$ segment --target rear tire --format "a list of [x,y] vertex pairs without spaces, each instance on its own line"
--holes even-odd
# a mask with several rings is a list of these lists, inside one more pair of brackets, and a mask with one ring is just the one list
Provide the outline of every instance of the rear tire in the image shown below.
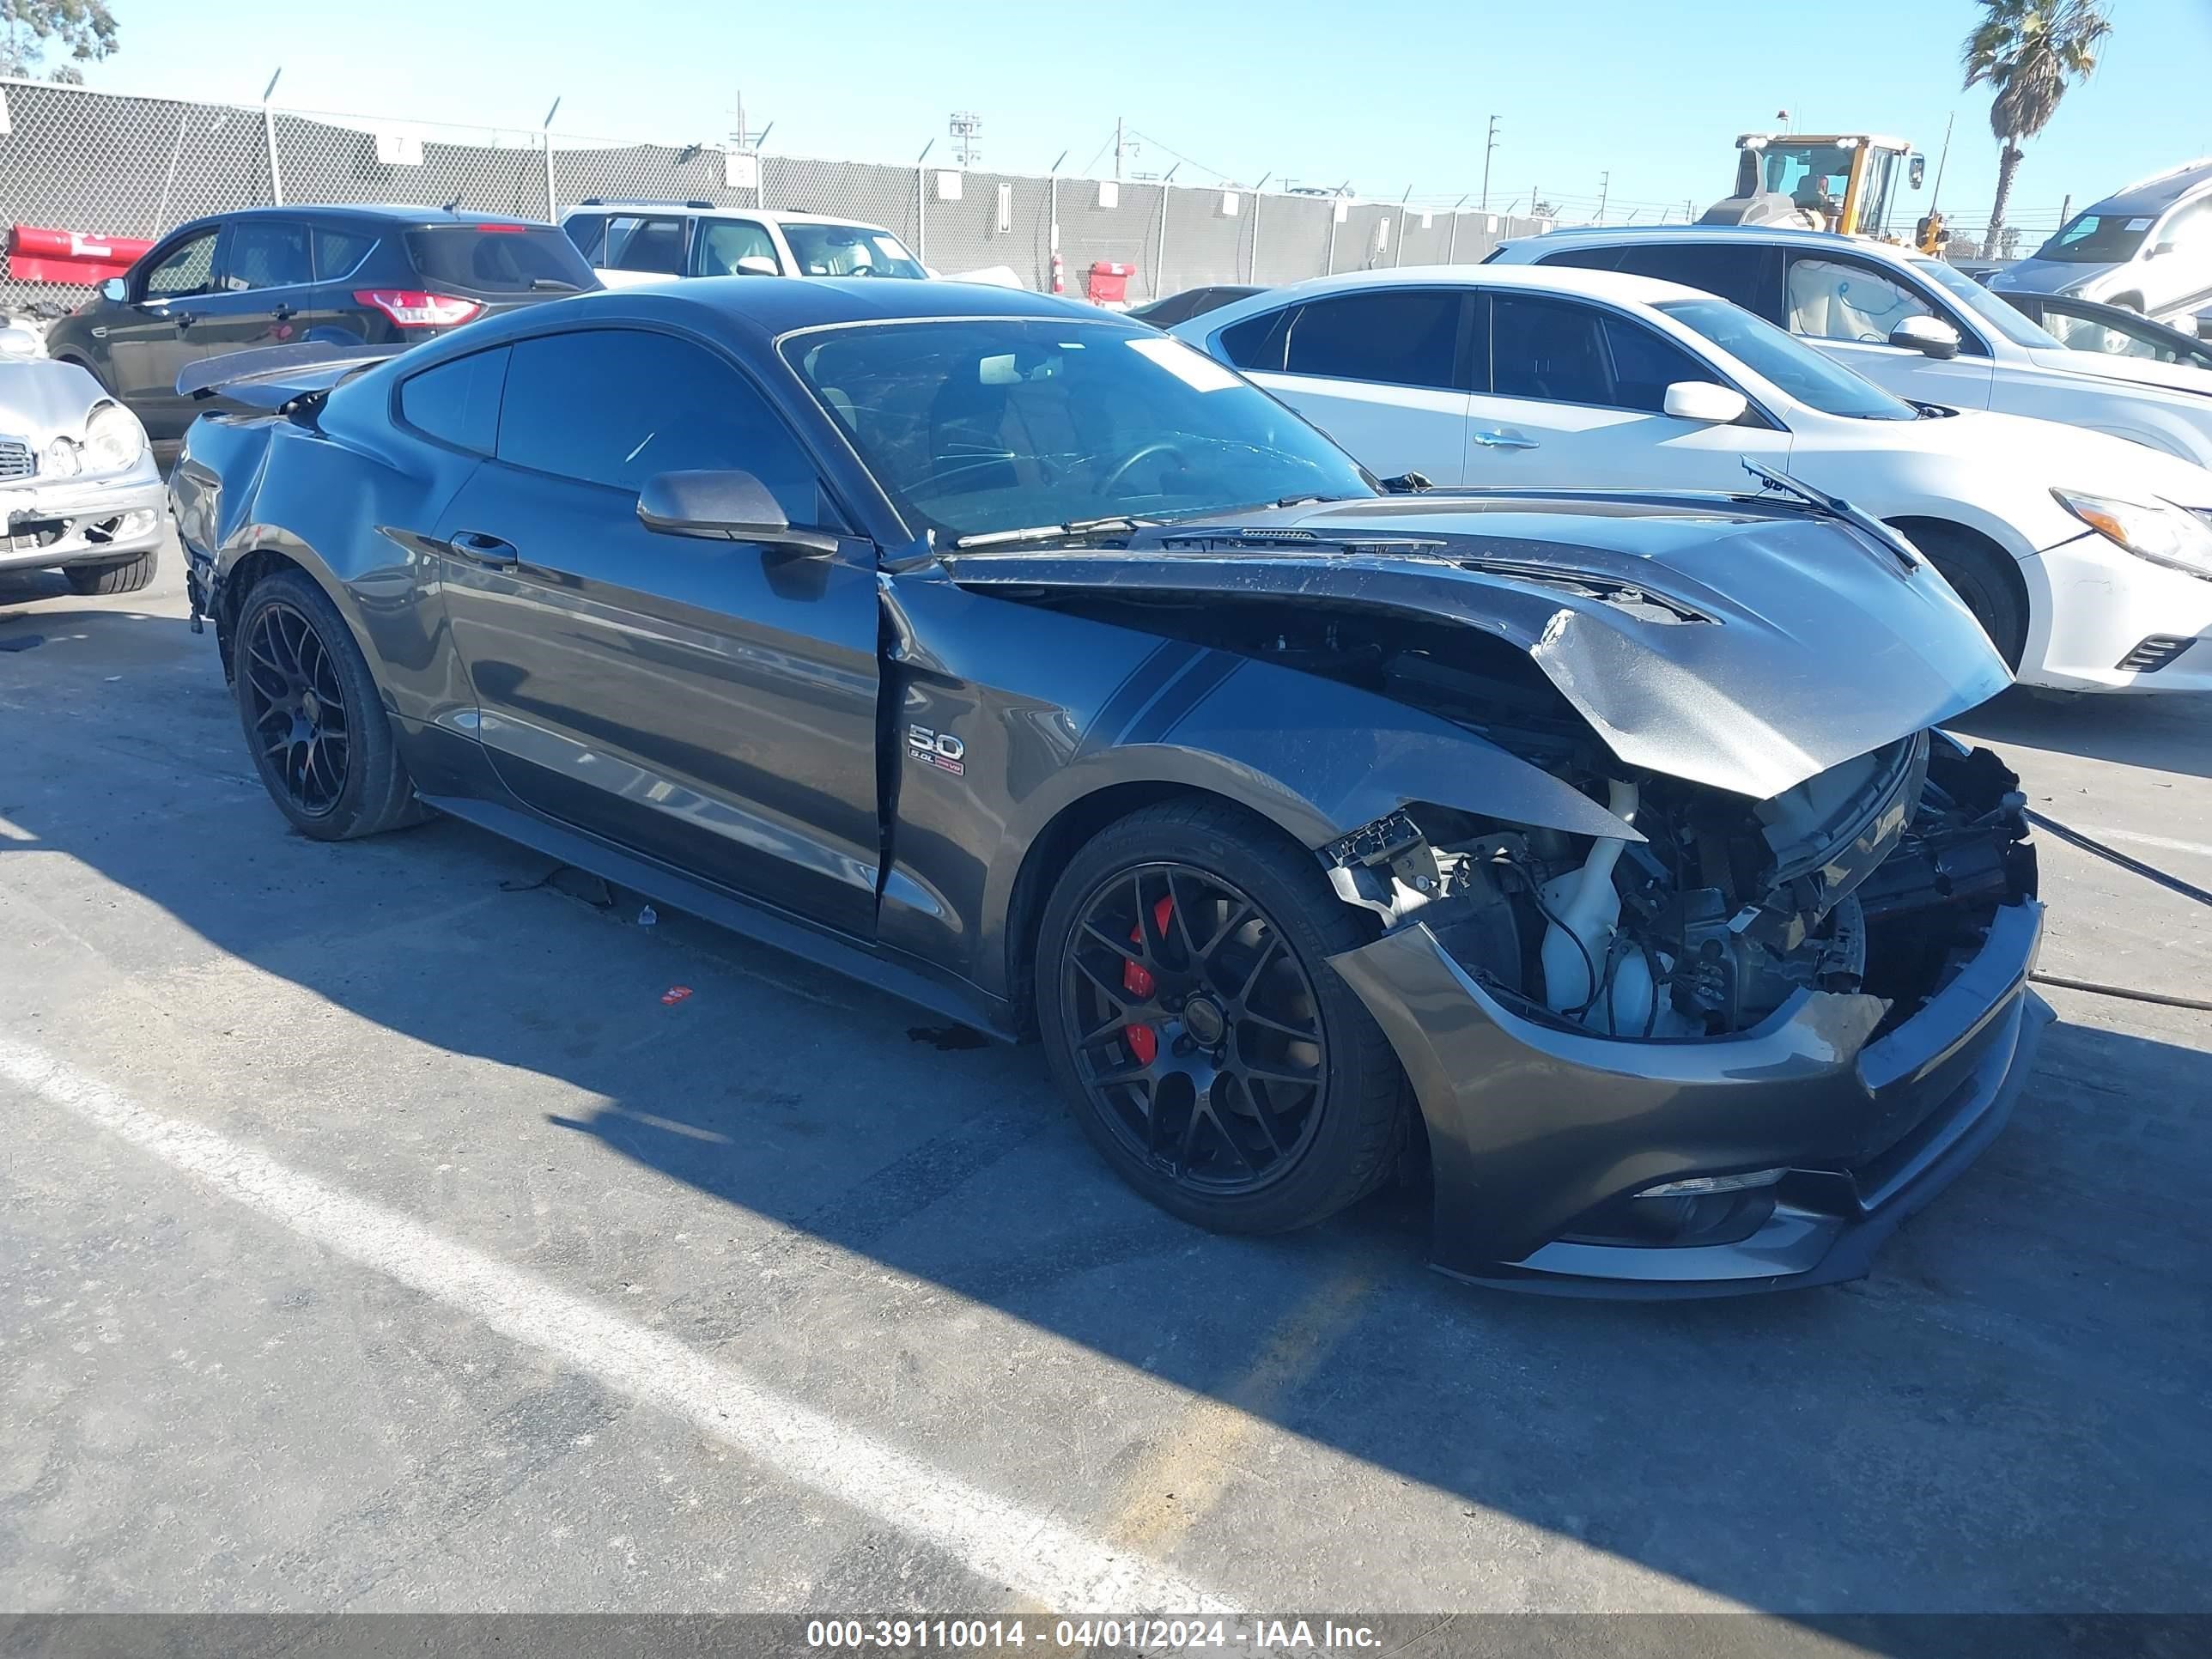
[[1221,801],[1188,799],[1145,809],[1108,827],[1070,859],[1047,904],[1041,926],[1036,979],[1039,1027],[1052,1070],[1085,1131],[1112,1168],[1157,1206],[1212,1231],[1261,1235],[1315,1224],[1377,1188],[1393,1168],[1408,1125],[1407,1081],[1386,1036],[1325,958],[1370,940],[1372,925],[1335,896],[1312,855],[1263,820]]
[[335,842],[372,835],[423,820],[428,812],[416,801],[374,678],[336,606],[310,576],[289,568],[254,583],[240,604],[233,637],[234,689],[249,750],[270,797],[295,829],[313,838]]
[[140,591],[152,583],[159,565],[158,549],[149,549],[133,557],[100,564],[78,563],[64,567],[61,572],[72,592],[82,596],[114,595]]
[[2012,672],[2017,673],[2025,649],[2027,628],[2027,611],[2009,572],[1998,568],[1995,562],[2005,556],[1957,533],[1936,526],[1921,526],[1909,532],[1910,538],[1960,596]]

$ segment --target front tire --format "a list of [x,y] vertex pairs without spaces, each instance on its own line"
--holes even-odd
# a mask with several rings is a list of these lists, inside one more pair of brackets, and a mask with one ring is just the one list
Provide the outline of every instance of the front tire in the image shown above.
[[2017,674],[2024,653],[2027,630],[2027,610],[2007,570],[1999,568],[1996,562],[2006,556],[1960,536],[1924,526],[1909,532],[1913,542],[1960,596],[2002,658],[2008,670]]
[[1372,926],[1335,896],[1311,855],[1264,821],[1219,801],[1183,799],[1143,810],[1107,828],[1071,859],[1044,910],[1036,974],[1039,1024],[1049,1062],[1082,1127],[1109,1164],[1148,1199],[1182,1218],[1220,1232],[1271,1233],[1313,1224],[1371,1191],[1387,1177],[1406,1133],[1407,1086],[1386,1036],[1326,958],[1371,939]]
[[305,572],[286,568],[254,583],[240,605],[234,636],[234,692],[245,734],[262,781],[277,807],[297,830],[313,838],[335,842],[375,834],[422,818],[369,668],[332,602]]
[[158,549],[149,549],[131,558],[98,564],[74,564],[62,568],[62,574],[73,592],[81,596],[106,596],[140,591],[151,585],[159,566]]

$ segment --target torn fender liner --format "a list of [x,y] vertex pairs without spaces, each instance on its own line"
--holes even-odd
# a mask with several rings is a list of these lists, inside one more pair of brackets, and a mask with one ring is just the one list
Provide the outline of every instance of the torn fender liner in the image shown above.
[[[1598,1206],[1656,1183],[1711,1173],[1775,1168],[1808,1170],[1828,1200],[1817,1208],[1778,1211],[1772,1228],[1705,1255],[1697,1276],[1750,1288],[1814,1273],[1855,1229],[1890,1226],[1949,1178],[1996,1128],[2021,1082],[2038,1025],[2027,980],[2040,938],[2042,906],[2030,902],[2001,907],[1979,952],[1911,1018],[1869,1043],[1887,1005],[1877,997],[1803,990],[1754,1030],[1733,1038],[1639,1043],[1563,1030],[1516,1015],[1468,975],[1419,921],[1329,960],[1382,1025],[1407,1070],[1427,1126],[1434,1186],[1434,1263],[1472,1279],[1510,1276],[1513,1264],[1542,1273],[1548,1253],[1583,1248],[1550,1242]],[[1605,1278],[1682,1280],[1693,1259],[1683,1250],[1600,1247]]]
[[1764,800],[1856,756],[1965,712],[2010,684],[2010,676],[1968,611],[1931,568],[1903,571],[1893,555],[1832,521],[1722,501],[1571,520],[1538,503],[1470,504],[1413,497],[1267,515],[1269,526],[1308,523],[1332,536],[1419,536],[1419,552],[1335,543],[1192,546],[1193,532],[1144,532],[1127,549],[977,550],[944,558],[953,581],[975,591],[1094,592],[1117,599],[1175,598],[1311,605],[1461,623],[1517,644],[1625,763]]

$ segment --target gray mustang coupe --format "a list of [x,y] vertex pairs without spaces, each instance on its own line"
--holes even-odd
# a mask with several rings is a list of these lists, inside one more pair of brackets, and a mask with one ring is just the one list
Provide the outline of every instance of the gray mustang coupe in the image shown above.
[[1396,1176],[1431,1183],[1437,1264],[1474,1279],[1585,1293],[1700,1294],[1844,1279],[2000,1130],[2046,1014],[2027,985],[2041,923],[2017,781],[1996,760],[1930,729],[2005,686],[2005,668],[1942,579],[1892,532],[1776,474],[1715,497],[1449,492],[1370,477],[1319,432],[1232,372],[1146,327],[1053,297],[948,284],[743,277],[551,301],[386,356],[293,347],[203,363],[184,391],[212,392],[172,484],[198,623],[211,620],[248,746],[277,808],[304,834],[337,842],[447,812],[1009,1039],[1033,1033],[1102,1156],[1152,1200],[1201,1226],[1258,1233],[1314,1223]]

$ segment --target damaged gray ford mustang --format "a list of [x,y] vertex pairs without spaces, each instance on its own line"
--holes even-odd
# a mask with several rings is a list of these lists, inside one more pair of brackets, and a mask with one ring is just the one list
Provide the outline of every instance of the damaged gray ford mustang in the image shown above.
[[1436,1264],[1482,1282],[1589,1294],[1706,1294],[1842,1279],[1997,1133],[2047,1014],[2027,984],[2041,927],[2021,793],[2001,763],[1930,729],[2007,684],[2003,666],[1958,598],[1894,533],[1778,477],[1733,497],[1449,493],[1375,481],[1314,428],[1231,371],[1147,329],[1054,298],[958,286],[749,277],[549,302],[380,361],[283,350],[204,363],[192,383],[225,400],[194,426],[173,479],[197,625],[211,619],[250,750],[276,806],[306,835],[341,841],[445,811],[1010,1039],[1036,1032],[1083,1126],[1112,1167],[1164,1208],[1208,1228],[1261,1233],[1316,1222],[1401,1172],[1431,1183]]

